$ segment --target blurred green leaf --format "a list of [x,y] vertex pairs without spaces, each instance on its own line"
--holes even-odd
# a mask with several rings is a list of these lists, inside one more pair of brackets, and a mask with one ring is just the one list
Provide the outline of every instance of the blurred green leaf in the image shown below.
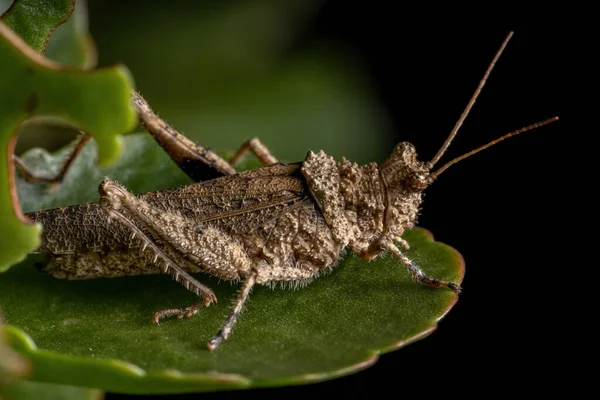
[[[151,317],[156,310],[190,304],[196,299],[165,275],[74,281],[58,280],[39,273],[33,265],[40,257],[32,257],[0,277],[0,301],[10,325],[6,331],[12,346],[33,363],[32,380],[98,388],[113,392],[154,393],[201,391],[307,383],[348,374],[371,365],[381,353],[397,349],[432,332],[457,299],[454,292],[417,285],[397,260],[385,256],[370,263],[349,254],[331,273],[321,277],[304,289],[293,291],[256,287],[231,337],[212,353],[204,346],[222,325],[238,287],[202,274],[200,280],[215,290],[220,303],[202,310],[195,318],[166,320],[159,327],[151,324]],[[149,136],[144,134],[125,137],[123,157],[114,165],[97,169],[93,163],[95,149],[92,143],[88,145],[59,189],[47,194],[42,186],[19,181],[19,194],[27,211],[94,200],[98,199],[97,186],[105,176],[110,176],[137,193],[181,185],[189,181]],[[429,232],[415,228],[404,236],[413,246],[408,255],[433,276],[458,282],[462,281],[463,269],[462,257],[454,250],[433,240]],[[32,150],[23,159],[37,170],[51,170],[57,167],[64,154],[54,157],[41,150]]]
[[6,155],[14,152],[15,133],[19,125],[29,117],[37,115],[49,115],[61,117],[94,136],[100,146],[99,161],[106,163],[115,158],[119,150],[118,134],[131,130],[135,125],[137,119],[130,100],[132,82],[127,70],[121,66],[87,71],[65,68],[42,57],[32,49],[4,23],[0,22],[0,77],[0,148],[4,149],[0,158],[0,208],[5,216],[0,222],[0,232],[9,232],[0,243],[0,272],[22,259],[39,245],[39,227],[25,222],[18,209],[13,209],[13,198],[11,194],[12,159]]
[[[44,53],[44,57],[62,64],[87,69],[94,67],[97,61],[97,54],[95,45],[88,30],[87,1],[83,0],[78,0],[71,16],[66,22],[60,25],[52,32]],[[18,132],[19,137],[16,148],[16,153],[18,154],[29,148],[36,147],[55,149],[62,147],[78,134],[77,128],[58,118],[49,117],[43,118],[38,117],[27,121],[19,127]],[[0,0],[0,13],[3,8],[4,0]]]
[[[120,13],[107,12],[104,4],[90,2],[90,20],[101,63],[120,61],[126,63],[135,76],[138,89],[163,118],[191,139],[218,149],[234,149],[250,137],[259,137],[279,159],[292,162],[303,160],[308,150],[323,150],[337,158],[345,157],[358,162],[382,161],[396,143],[391,138],[391,122],[359,54],[354,53],[350,47],[329,37],[313,37],[309,35],[319,12],[322,1],[290,0],[204,1],[179,1],[176,8],[157,2],[119,2]],[[137,12],[143,4],[144,13]]]
[[[13,349],[8,346],[7,339],[1,328],[0,329],[0,398],[1,400],[2,387],[8,383],[10,379],[25,378],[30,373],[31,367],[28,361],[27,361],[20,355],[16,353]],[[3,317],[0,313],[0,328],[4,323]]]
[[100,400],[104,398],[102,391],[95,389],[91,389],[68,386],[43,383],[26,381],[14,381],[4,385],[0,382],[0,398],[3,400]]
[[78,0],[71,16],[66,22],[56,28],[49,40],[44,55],[48,58],[61,64],[75,66],[82,68],[90,68],[95,66],[97,59],[96,48],[88,29],[87,3],[83,0]]

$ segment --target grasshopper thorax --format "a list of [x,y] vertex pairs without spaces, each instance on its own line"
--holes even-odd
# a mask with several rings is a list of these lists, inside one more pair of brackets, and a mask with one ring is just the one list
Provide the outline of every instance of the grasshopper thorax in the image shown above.
[[398,145],[388,160],[380,165],[373,163],[362,166],[344,159],[338,163],[331,157],[322,152],[314,153],[310,151],[302,166],[302,171],[313,199],[331,230],[332,238],[339,244],[343,246],[349,245],[358,254],[378,254],[377,243],[384,238],[394,238],[400,236],[405,229],[413,226],[422,200],[422,193],[430,181],[428,164],[416,160],[416,151],[410,143],[404,142]]

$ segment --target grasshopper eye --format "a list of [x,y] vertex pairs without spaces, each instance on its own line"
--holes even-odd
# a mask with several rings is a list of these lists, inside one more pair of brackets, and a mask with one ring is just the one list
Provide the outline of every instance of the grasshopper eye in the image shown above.
[[422,190],[426,188],[430,185],[431,181],[430,177],[429,179],[429,174],[423,173],[414,173],[410,178],[410,182],[409,182],[411,187],[416,190]]

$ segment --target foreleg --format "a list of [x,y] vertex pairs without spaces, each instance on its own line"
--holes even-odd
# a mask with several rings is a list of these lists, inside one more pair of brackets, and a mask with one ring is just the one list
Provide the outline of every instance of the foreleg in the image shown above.
[[447,287],[457,293],[461,292],[462,288],[458,285],[452,282],[449,282],[430,277],[401,251],[398,248],[392,241],[382,243],[382,247],[391,252],[394,256],[400,260],[405,267],[418,282],[433,287]]

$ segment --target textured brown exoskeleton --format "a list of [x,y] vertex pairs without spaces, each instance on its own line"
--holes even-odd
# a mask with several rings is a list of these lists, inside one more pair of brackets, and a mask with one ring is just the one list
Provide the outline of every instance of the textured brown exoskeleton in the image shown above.
[[[217,300],[214,293],[189,274],[200,271],[228,280],[243,280],[233,310],[220,331],[207,345],[212,351],[228,336],[254,284],[272,285],[277,283],[304,284],[336,265],[347,246],[359,256],[369,260],[390,251],[410,272],[418,282],[435,287],[446,287],[457,292],[462,290],[457,284],[436,279],[427,275],[398,248],[397,243],[407,250],[409,244],[400,237],[404,231],[413,226],[421,204],[423,192],[437,176],[452,164],[505,138],[550,122],[555,118],[515,131],[450,162],[436,171],[431,170],[450,144],[484,84],[493,66],[509,39],[509,35],[496,55],[465,111],[437,155],[429,162],[419,162],[414,146],[406,142],[399,143],[385,162],[360,166],[345,159],[338,162],[323,152],[310,152],[302,163],[280,164],[256,138],[246,142],[230,162],[193,143],[158,118],[140,96],[134,92],[133,99],[144,125],[171,157],[196,183],[183,187],[135,196],[107,177],[99,186],[100,202],[30,213],[28,217],[43,224],[42,246],[37,251],[50,253],[53,261],[43,268],[57,278],[82,279],[166,272],[202,298],[200,302],[186,308],[160,311],[152,319],[156,323],[165,316],[190,316]],[[250,150],[267,166],[238,173],[232,168],[242,154]]]

